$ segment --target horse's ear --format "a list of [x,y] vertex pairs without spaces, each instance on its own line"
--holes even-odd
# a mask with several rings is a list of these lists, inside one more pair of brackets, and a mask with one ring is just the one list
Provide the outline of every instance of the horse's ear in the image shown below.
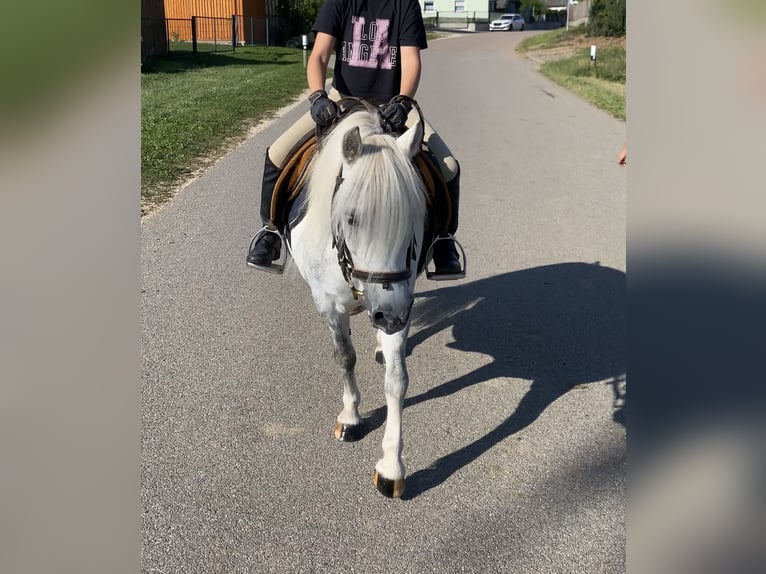
[[353,163],[358,158],[361,153],[362,147],[362,141],[359,128],[355,127],[345,132],[343,139],[343,153],[344,157],[349,163]]
[[412,158],[418,153],[421,148],[423,137],[423,123],[419,120],[405,132],[397,138],[397,143],[402,151],[407,157]]

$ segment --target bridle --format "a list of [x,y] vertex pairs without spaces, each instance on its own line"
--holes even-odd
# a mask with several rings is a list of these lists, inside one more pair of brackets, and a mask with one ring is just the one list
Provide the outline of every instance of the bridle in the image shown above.
[[[405,270],[395,271],[374,271],[359,269],[354,266],[352,256],[344,238],[339,228],[332,230],[333,241],[332,246],[337,252],[338,263],[342,274],[356,300],[365,293],[362,289],[357,289],[352,280],[357,279],[366,283],[374,283],[381,284],[383,288],[387,290],[391,289],[391,283],[408,281],[412,274],[411,262],[416,260],[418,256],[417,249],[417,239],[413,238],[407,250]],[[343,115],[362,108],[372,111],[379,111],[376,107],[363,100],[355,98],[343,98],[338,103]],[[343,167],[342,165],[337,176],[333,196],[333,201],[338,190],[344,181],[343,174]],[[411,100],[419,115],[421,123],[424,122],[422,111],[416,101]]]
[[[405,270],[395,271],[373,271],[356,268],[353,262],[352,256],[339,227],[332,231],[333,242],[332,247],[336,249],[338,262],[341,272],[351,291],[355,300],[365,293],[362,289],[357,289],[352,280],[357,279],[366,283],[374,283],[381,284],[383,288],[387,290],[391,289],[391,283],[408,281],[412,274],[411,262],[417,260],[417,239],[413,238],[407,250]],[[333,197],[344,180],[342,176],[342,167],[337,178]]]

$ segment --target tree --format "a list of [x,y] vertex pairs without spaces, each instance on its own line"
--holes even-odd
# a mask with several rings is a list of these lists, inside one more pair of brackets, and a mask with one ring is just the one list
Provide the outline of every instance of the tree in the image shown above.
[[543,0],[521,0],[519,4],[519,11],[525,18],[531,22],[533,16],[536,18],[541,16],[548,11],[546,4]]
[[324,2],[324,0],[299,0],[298,3],[300,11],[304,21],[305,30],[311,30],[316,18],[319,9]]
[[588,24],[588,34],[592,36],[610,36],[617,37],[626,35],[626,0],[593,0],[591,7],[589,23]]
[[315,21],[318,10],[325,0],[269,0],[271,17],[276,43],[283,45],[292,41],[297,37],[310,32]]

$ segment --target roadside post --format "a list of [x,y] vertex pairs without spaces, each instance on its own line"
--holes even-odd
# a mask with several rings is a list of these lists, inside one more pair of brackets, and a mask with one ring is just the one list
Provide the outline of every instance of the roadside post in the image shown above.
[[596,61],[596,57],[597,47],[595,44],[590,46],[590,54],[591,66],[595,73]]
[[308,35],[304,34],[301,37],[303,53],[303,65],[305,69],[307,65],[307,59],[308,39]]

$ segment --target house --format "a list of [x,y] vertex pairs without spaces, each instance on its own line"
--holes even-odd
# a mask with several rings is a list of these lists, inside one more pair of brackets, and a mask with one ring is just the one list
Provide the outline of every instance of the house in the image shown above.
[[[568,5],[569,11],[568,17],[570,24],[577,24],[584,23],[588,18],[590,14],[591,4],[591,0],[570,0]],[[550,12],[558,15],[561,21],[567,20],[567,4],[568,0],[544,0],[544,1]]]
[[490,5],[491,12],[502,13],[520,13],[520,0],[494,0]]
[[[438,12],[443,14],[452,13],[468,13],[477,19],[489,19],[493,14],[502,13],[520,13],[520,0],[419,0],[423,17],[427,18],[435,16]],[[579,0],[569,4],[569,16],[570,22],[586,21],[590,13],[591,0]],[[550,13],[550,18],[555,20],[559,19],[566,20],[567,0],[543,0]]]
[[490,5],[494,7],[495,0],[418,0],[424,17],[435,16],[437,12],[450,13],[462,12],[475,13],[477,17],[488,18],[489,13],[495,8],[490,9]]

